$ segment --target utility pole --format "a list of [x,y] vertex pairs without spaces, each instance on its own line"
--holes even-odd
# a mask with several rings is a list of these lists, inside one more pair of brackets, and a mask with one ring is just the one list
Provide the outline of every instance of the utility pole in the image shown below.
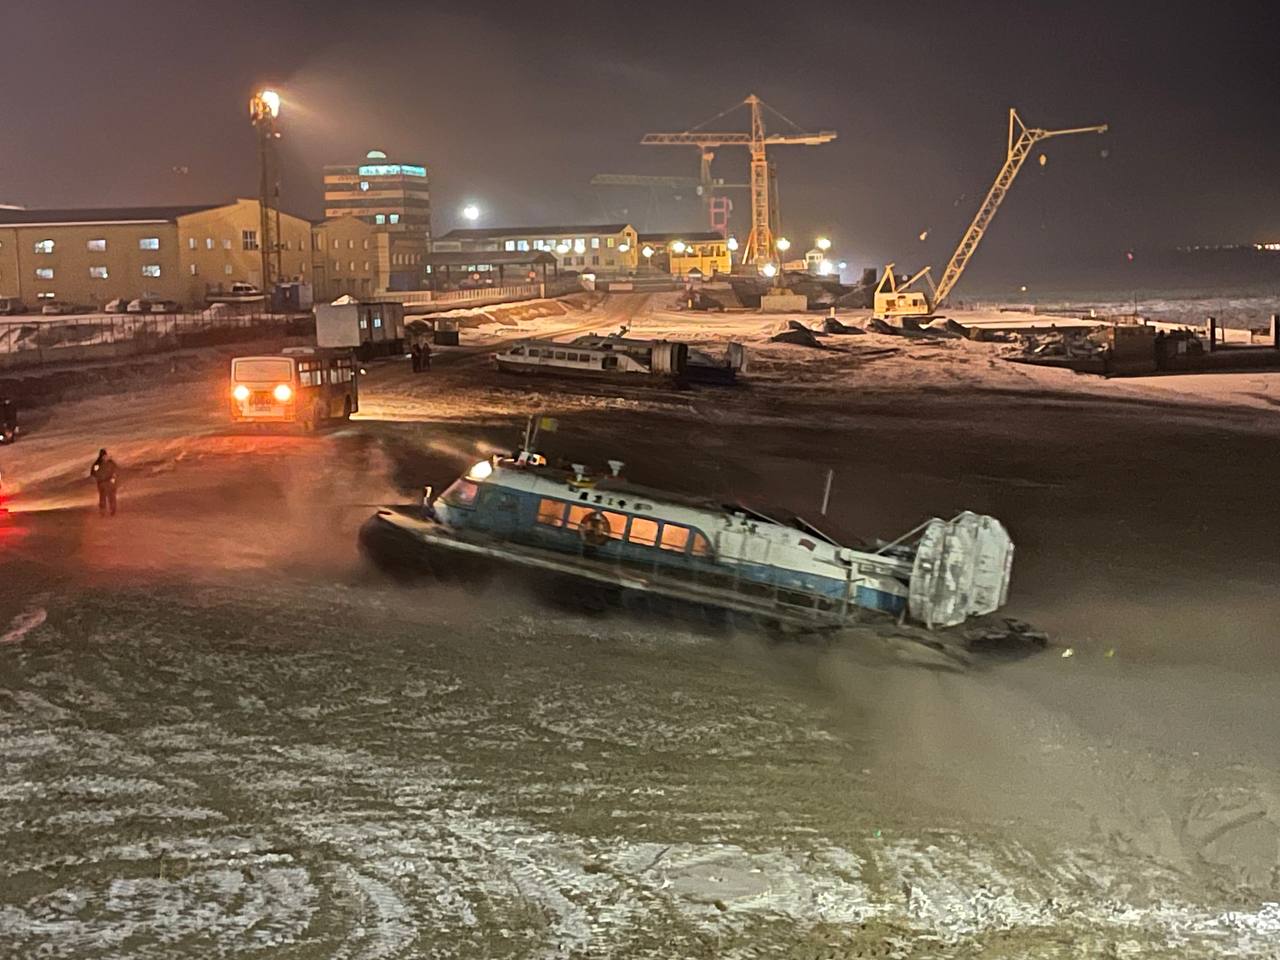
[[260,217],[259,246],[261,265],[261,283],[263,292],[270,298],[277,282],[282,276],[280,233],[279,191],[280,186],[275,142],[280,136],[275,124],[280,112],[280,96],[275,90],[265,89],[254,94],[249,103],[250,118],[257,135],[260,182],[259,187]]

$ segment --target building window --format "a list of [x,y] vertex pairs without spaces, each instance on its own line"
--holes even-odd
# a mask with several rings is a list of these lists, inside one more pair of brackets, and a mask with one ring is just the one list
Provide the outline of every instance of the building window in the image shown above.
[[286,240],[283,247],[285,251],[291,251],[292,247],[291,245],[291,241]]
[[242,249],[245,251],[254,251],[259,250],[258,235],[256,230],[242,230]]
[[194,276],[198,276],[198,265],[192,262],[189,266],[190,275]]
[[369,181],[359,181],[359,189],[362,191],[367,191],[369,188]]
[[592,250],[600,248],[600,237],[592,237],[590,242]]
[[33,247],[36,254],[52,254],[55,245],[53,239],[44,239],[34,243]]
[[106,250],[106,239],[91,239],[86,242],[86,249],[89,251],[98,252],[102,252]]
[[392,213],[389,217],[389,223],[393,224],[397,224],[399,222],[400,216],[398,213]]
[[528,239],[520,239],[517,244],[517,250],[520,252],[528,252],[530,249],[530,244]]
[[211,237],[205,237],[205,245],[206,249],[210,250],[214,249],[214,239]]
[[591,262],[593,266],[599,266],[600,258],[598,255],[592,255]]
[[224,250],[232,250],[232,242],[230,238],[227,238],[222,241],[222,245]]
[[382,326],[382,319],[380,314],[372,314],[373,329],[380,329]]
[[585,253],[586,246],[584,238],[575,238],[573,242],[573,249],[575,254],[581,254]]
[[369,248],[369,242],[366,237],[362,242],[363,249],[368,250]]
[[161,267],[157,264],[144,264],[141,269],[142,276],[155,278],[161,276]]
[[516,248],[515,241],[513,240],[504,240],[504,250],[510,252],[514,252]]
[[196,249],[197,242],[195,237],[188,237],[188,248],[192,250]]
[[35,268],[35,276],[39,279],[53,279],[54,275],[54,271],[53,268],[45,267]]
[[349,261],[349,272],[355,272],[356,268],[356,261]]
[[347,245],[349,250],[350,249],[354,249],[354,241],[353,239],[349,239]]
[[366,273],[370,270],[370,262],[365,260],[363,268]]
[[613,248],[615,245],[615,238],[609,236],[606,240],[606,248]]
[[37,294],[38,299],[47,299],[51,300],[55,298],[55,293],[52,291],[42,291]]
[[144,250],[158,250],[160,247],[160,240],[156,237],[144,237],[139,239],[139,249]]
[[104,265],[105,266],[91,266],[88,268],[89,276],[95,279],[108,279],[108,267]]
[[336,272],[340,272],[341,266],[340,261],[334,259],[333,264],[333,270]]
[[385,224],[386,218],[384,214],[375,214],[375,224]]
[[233,271],[232,265],[228,263],[224,265],[224,274],[228,276],[232,275]]

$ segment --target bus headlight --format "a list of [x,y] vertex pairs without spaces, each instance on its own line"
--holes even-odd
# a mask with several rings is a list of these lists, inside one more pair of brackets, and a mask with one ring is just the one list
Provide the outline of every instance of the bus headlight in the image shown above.
[[250,391],[248,387],[243,384],[238,384],[233,388],[232,395],[236,401],[242,402],[246,401],[250,395]]
[[273,391],[273,396],[279,403],[287,403],[293,397],[293,392],[290,386],[282,383],[277,385]]

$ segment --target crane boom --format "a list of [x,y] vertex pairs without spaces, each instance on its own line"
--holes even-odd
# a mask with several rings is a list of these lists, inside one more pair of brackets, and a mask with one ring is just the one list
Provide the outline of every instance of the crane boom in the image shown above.
[[945,269],[934,295],[933,310],[938,310],[957,282],[979,244],[1018,172],[1035,144],[1050,137],[1086,133],[1105,133],[1108,128],[1107,124],[1054,130],[1028,128],[1014,109],[1009,110],[1009,127],[1006,159],[991,187]]

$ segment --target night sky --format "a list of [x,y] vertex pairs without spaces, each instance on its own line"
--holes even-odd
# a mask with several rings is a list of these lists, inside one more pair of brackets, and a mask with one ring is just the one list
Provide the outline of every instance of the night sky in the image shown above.
[[[1111,133],[1050,141],[1047,166],[1028,163],[973,265],[970,281],[990,285],[1117,267],[1131,249],[1141,262],[1179,244],[1280,240],[1280,18],[1267,3],[770,3],[633,3],[167,2],[4,2],[5,54],[0,59],[0,202],[49,207],[198,202],[256,193],[254,145],[245,105],[253,86],[268,80],[284,93],[285,207],[304,216],[319,216],[323,163],[352,161],[374,147],[430,169],[436,233],[458,225],[463,200],[478,199],[492,225],[626,218],[650,230],[700,227],[700,210],[691,200],[651,210],[644,194],[600,191],[587,186],[593,172],[697,173],[696,150],[638,146],[642,133],[691,127],[754,91],[804,128],[838,130],[832,145],[778,148],[782,231],[804,246],[824,232],[851,264],[943,265],[1003,159],[1006,107],[1016,105],[1031,124],[1049,127],[1109,122]],[[745,180],[745,150],[722,150],[717,175]],[[735,231],[745,235],[746,195],[738,192]],[[745,111],[718,123],[744,129]]]

